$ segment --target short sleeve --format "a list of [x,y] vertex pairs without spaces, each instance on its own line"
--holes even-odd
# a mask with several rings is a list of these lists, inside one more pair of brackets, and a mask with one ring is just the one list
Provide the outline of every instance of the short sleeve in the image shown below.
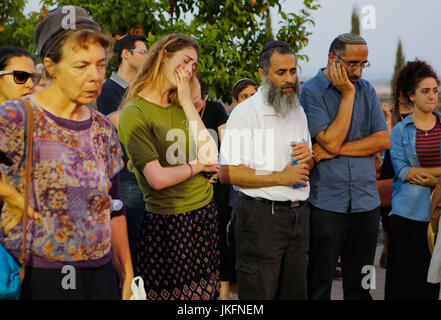
[[133,163],[133,165],[142,173],[146,163],[154,160],[159,159],[159,154],[153,142],[153,140],[151,120],[146,117],[137,105],[128,105],[121,111],[118,132],[119,137],[124,146],[129,158]]
[[226,124],[225,134],[220,149],[220,165],[231,165],[236,166],[243,165],[249,167],[251,162],[253,141],[252,138],[252,127],[249,125],[247,117],[241,112],[233,112],[230,116]]
[[319,133],[327,129],[332,121],[325,107],[318,101],[317,97],[313,95],[311,91],[307,88],[303,88],[301,92],[300,98],[300,102],[305,112],[308,121],[308,125],[311,137],[313,138]]
[[383,131],[388,130],[386,121],[383,112],[381,108],[380,102],[377,96],[375,89],[371,86],[370,89],[370,105],[372,106],[371,119],[371,134],[381,131]]
[[109,139],[109,172],[110,178],[112,178],[123,168],[124,164],[122,158],[122,151],[118,136],[115,129],[108,119],[106,119],[111,130],[111,135]]
[[11,165],[7,165],[3,163],[0,163],[0,170],[5,171],[16,171],[24,155],[25,144],[24,146],[25,136],[25,123],[26,121],[25,108],[23,104],[20,100],[10,100],[0,105],[0,150],[8,161]]

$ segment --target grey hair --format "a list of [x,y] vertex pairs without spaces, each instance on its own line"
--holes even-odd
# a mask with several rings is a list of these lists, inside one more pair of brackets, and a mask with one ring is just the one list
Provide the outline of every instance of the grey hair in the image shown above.
[[281,47],[275,47],[265,51],[259,56],[259,66],[264,70],[264,74],[267,75],[270,67],[271,66],[270,59],[274,52],[276,52],[280,54],[293,54],[297,61],[297,59],[294,53],[290,47],[285,47],[279,46]]
[[345,53],[346,47],[347,44],[352,45],[367,45],[367,44],[366,40],[357,34],[351,33],[344,33],[335,38],[331,44],[331,45],[329,49],[330,54],[331,52],[337,55],[342,55]]

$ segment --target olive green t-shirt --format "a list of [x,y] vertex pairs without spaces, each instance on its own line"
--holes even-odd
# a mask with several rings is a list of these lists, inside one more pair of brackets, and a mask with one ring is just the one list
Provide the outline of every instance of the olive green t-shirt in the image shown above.
[[211,201],[213,194],[213,190],[209,180],[199,173],[181,183],[163,189],[158,191],[150,186],[143,173],[146,163],[157,159],[162,167],[170,167],[184,164],[190,160],[190,153],[195,155],[193,143],[189,144],[189,134],[188,121],[183,110],[180,106],[174,105],[163,107],[150,102],[138,96],[129,102],[121,111],[118,132],[120,140],[124,145],[130,160],[133,164],[136,177],[146,204],[146,210],[158,214],[175,214],[188,212],[207,205]]

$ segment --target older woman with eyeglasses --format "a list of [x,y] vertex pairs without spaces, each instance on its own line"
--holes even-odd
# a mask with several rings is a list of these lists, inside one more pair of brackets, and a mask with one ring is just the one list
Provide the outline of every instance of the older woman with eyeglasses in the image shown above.
[[[24,182],[23,176],[25,160],[29,155],[23,150],[27,140],[25,103],[31,105],[35,121],[30,196],[29,203],[31,207],[26,246],[30,253],[20,294],[23,299],[106,299],[130,298],[130,288],[133,272],[128,243],[124,211],[118,210],[111,212],[111,199],[119,199],[119,172],[123,165],[120,146],[116,132],[108,119],[100,113],[87,107],[100,93],[104,79],[112,38],[102,32],[100,27],[83,8],[69,6],[53,10],[37,25],[34,37],[37,49],[51,83],[49,87],[38,93],[20,100],[14,99],[0,105],[0,151],[10,163],[0,162],[0,170],[10,188],[0,188],[0,197],[6,200],[0,216],[0,243],[13,257],[21,256],[23,198]],[[76,21],[74,28],[65,24],[65,16],[74,10]],[[62,283],[64,266],[69,266],[70,284]],[[115,268],[118,272],[123,289],[119,294]]]
[[0,47],[0,103],[12,99],[19,98],[31,94],[34,88],[33,76],[35,71],[34,63],[29,53],[23,49],[11,46]]

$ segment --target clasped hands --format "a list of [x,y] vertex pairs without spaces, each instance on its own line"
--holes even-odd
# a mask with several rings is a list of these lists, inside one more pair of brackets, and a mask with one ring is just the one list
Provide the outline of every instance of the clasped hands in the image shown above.
[[282,172],[282,185],[289,185],[300,184],[304,186],[308,186],[309,176],[309,162],[313,159],[311,151],[308,145],[304,143],[299,143],[291,142],[292,151],[290,155],[298,164],[293,165],[291,161],[287,164],[285,168]]

